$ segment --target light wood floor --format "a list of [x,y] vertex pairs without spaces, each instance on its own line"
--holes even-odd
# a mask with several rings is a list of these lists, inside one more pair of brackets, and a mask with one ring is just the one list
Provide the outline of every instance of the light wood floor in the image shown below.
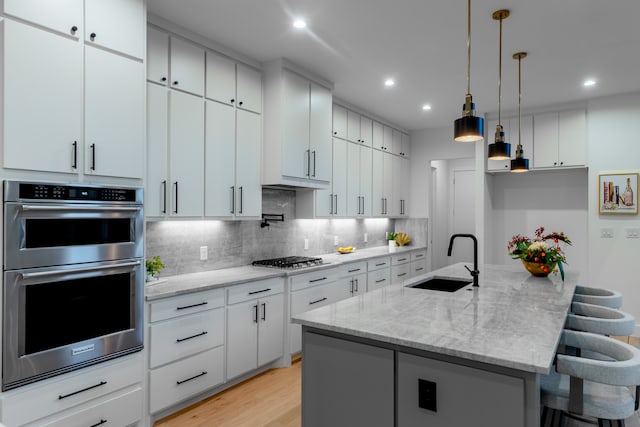
[[[273,369],[194,405],[155,423],[154,427],[301,427],[301,362],[299,358],[290,368]],[[636,337],[617,337],[622,340],[640,348],[640,339]],[[639,415],[635,414],[631,419],[627,420],[627,427],[640,427]],[[587,424],[572,421],[571,427],[587,426]]]

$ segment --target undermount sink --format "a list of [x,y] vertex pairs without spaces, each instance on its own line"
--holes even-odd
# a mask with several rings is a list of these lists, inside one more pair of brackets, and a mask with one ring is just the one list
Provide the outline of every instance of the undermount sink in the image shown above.
[[408,287],[422,289],[442,291],[449,292],[454,292],[472,283],[472,281],[463,279],[456,279],[436,276],[424,280]]

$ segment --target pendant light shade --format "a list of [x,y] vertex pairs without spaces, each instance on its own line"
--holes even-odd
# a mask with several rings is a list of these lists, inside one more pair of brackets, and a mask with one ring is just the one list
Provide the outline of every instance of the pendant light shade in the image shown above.
[[470,88],[470,71],[471,49],[471,0],[468,0],[468,20],[467,24],[468,29],[467,46],[467,90],[463,107],[463,114],[461,118],[455,120],[454,125],[454,140],[458,142],[471,142],[482,141],[484,138],[484,118],[475,116],[475,104],[473,103]]
[[513,59],[518,59],[518,145],[516,151],[516,158],[511,161],[511,172],[527,172],[529,169],[529,160],[524,157],[524,151],[521,142],[521,128],[520,124],[521,118],[521,60],[527,56],[527,52],[518,52],[513,55]]
[[506,160],[510,159],[511,153],[511,145],[505,141],[504,131],[501,122],[501,80],[502,58],[502,21],[507,18],[510,14],[509,10],[503,9],[497,11],[492,14],[492,19],[500,21],[499,44],[499,68],[498,91],[498,99],[499,103],[498,114],[498,122],[495,133],[495,142],[488,147],[488,158],[494,160]]

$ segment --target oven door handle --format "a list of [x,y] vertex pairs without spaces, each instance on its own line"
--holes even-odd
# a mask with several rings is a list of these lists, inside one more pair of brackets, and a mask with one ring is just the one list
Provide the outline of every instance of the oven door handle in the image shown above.
[[133,212],[140,211],[142,208],[138,206],[134,207],[102,206],[56,206],[49,206],[27,205],[21,205],[21,209],[24,211],[90,211],[105,212],[120,211]]
[[141,264],[140,260],[132,262],[109,265],[90,267],[71,269],[57,270],[40,272],[26,273],[20,273],[24,279],[42,277],[58,275],[79,273],[95,271],[103,270],[107,269],[128,267],[137,266]]

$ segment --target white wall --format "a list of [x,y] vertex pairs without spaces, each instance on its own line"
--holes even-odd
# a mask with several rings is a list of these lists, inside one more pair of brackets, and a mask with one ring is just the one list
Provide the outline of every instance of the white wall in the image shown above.
[[[640,136],[637,128],[640,123],[640,93],[634,93],[597,99],[589,101],[587,121],[588,125],[589,197],[589,225],[588,229],[589,249],[588,257],[589,261],[588,285],[616,289],[624,294],[624,310],[634,315],[636,319],[636,335],[640,335],[640,239],[625,239],[625,229],[629,227],[640,227],[640,215],[598,215],[598,174],[610,172],[640,172]],[[614,236],[611,240],[600,238],[601,227],[613,228]],[[635,199],[638,204],[637,193]]]

